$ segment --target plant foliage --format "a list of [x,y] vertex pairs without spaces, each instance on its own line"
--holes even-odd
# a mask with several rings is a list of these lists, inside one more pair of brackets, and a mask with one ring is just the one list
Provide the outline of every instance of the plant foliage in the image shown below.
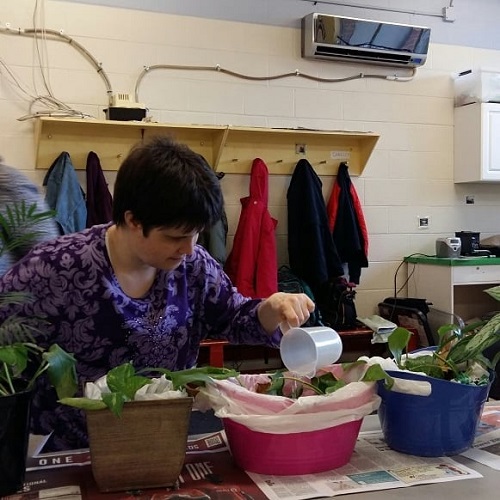
[[[36,333],[39,332],[40,319],[20,317],[13,315],[4,320],[0,325],[0,396],[8,396],[20,391],[30,390],[39,376],[46,372],[51,383],[55,388],[59,398],[65,397],[75,394],[76,388],[75,359],[55,344],[46,349],[36,344]],[[42,221],[53,218],[54,211],[36,212],[36,202],[28,206],[24,201],[18,204],[6,207],[4,214],[0,213],[0,257],[6,252],[30,243],[38,233],[37,225]],[[0,307],[7,307],[11,305],[20,304],[30,300],[28,295],[20,293],[5,293],[0,296]]]
[[38,227],[41,222],[54,218],[55,212],[50,210],[41,212],[37,212],[37,204],[33,203],[28,206],[24,200],[20,202],[5,206],[5,212],[0,214],[0,255],[8,251],[11,251],[19,247],[31,244],[37,235],[41,233]]
[[[474,383],[483,384],[488,383],[488,377],[484,376],[477,380],[468,374],[478,365],[485,370],[493,370],[500,359],[500,351],[491,362],[483,354],[484,350],[500,341],[500,312],[487,321],[483,321],[469,325],[463,328],[450,324],[441,326],[438,330],[439,341],[435,349],[422,356],[414,357],[403,356],[403,352],[407,352],[408,345],[411,334],[404,328],[399,327],[388,337],[388,346],[399,368],[415,372],[422,372],[432,377],[448,380],[454,379],[464,383]],[[500,299],[500,285],[486,291],[493,297]]]
[[103,392],[100,400],[83,397],[71,398],[62,398],[60,402],[67,405],[86,410],[95,410],[109,408],[115,415],[120,416],[125,403],[134,400],[137,391],[146,385],[152,383],[152,379],[141,374],[144,373],[159,373],[172,382],[173,388],[175,390],[202,385],[211,379],[224,379],[237,376],[238,372],[226,368],[204,367],[175,371],[159,368],[148,368],[137,372],[131,363],[125,363],[110,370],[106,375],[106,382],[109,392]]
[[[319,395],[326,395],[332,393],[345,386],[347,382],[336,377],[333,373],[329,372],[314,377],[309,380],[302,378],[292,376],[289,372],[283,371],[278,371],[270,375],[270,383],[259,385],[258,392],[266,394],[290,397],[296,399],[302,396],[305,390],[309,390],[313,393]],[[393,379],[387,375],[380,365],[375,364],[368,367],[359,380],[363,382],[374,382],[380,380],[384,380],[389,387],[393,385]],[[356,362],[341,364],[345,375],[351,370],[355,370],[361,365],[365,365],[365,361],[356,361]]]

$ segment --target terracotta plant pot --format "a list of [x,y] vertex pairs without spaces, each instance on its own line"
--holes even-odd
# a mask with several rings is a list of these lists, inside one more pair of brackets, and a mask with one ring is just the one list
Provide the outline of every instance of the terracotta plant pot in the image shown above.
[[187,439],[193,398],[180,398],[178,399],[128,402],[124,406],[122,414],[119,418],[107,409],[86,412],[93,476],[101,492],[172,486],[177,481],[185,459]]
[[0,397],[0,497],[6,496],[12,494],[21,489],[24,481],[26,464],[26,459],[29,437],[29,425],[30,407],[32,392],[26,391],[7,396]]

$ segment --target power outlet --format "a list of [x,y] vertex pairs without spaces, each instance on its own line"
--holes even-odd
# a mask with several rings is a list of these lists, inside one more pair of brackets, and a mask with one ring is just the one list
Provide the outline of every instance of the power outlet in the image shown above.
[[417,220],[418,228],[419,229],[428,229],[430,226],[430,217],[428,216],[418,216],[418,222]]

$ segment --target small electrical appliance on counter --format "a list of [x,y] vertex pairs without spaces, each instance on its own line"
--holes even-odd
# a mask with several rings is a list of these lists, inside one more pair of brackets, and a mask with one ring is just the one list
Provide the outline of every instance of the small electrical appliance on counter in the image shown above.
[[461,255],[464,256],[474,257],[489,256],[492,254],[489,250],[480,248],[480,233],[472,231],[458,231],[460,232],[455,232],[455,236],[459,238],[461,242]]
[[461,239],[458,237],[446,237],[442,238],[438,238],[436,241],[436,256],[440,258],[456,258],[460,257],[461,253]]
[[467,231],[458,231],[454,233],[456,237],[460,238],[461,242],[461,255],[468,256],[472,256],[478,249],[479,251],[480,234],[479,232]]

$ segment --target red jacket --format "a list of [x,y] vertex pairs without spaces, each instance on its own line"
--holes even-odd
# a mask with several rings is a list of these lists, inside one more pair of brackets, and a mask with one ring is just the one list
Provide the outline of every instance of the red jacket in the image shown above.
[[275,231],[277,224],[277,220],[272,218],[268,210],[268,168],[262,159],[256,158],[253,162],[250,177],[250,196],[241,199],[242,208],[232,248],[225,265],[225,270],[234,284],[243,295],[254,298],[265,298],[278,291],[277,276],[277,256]]

